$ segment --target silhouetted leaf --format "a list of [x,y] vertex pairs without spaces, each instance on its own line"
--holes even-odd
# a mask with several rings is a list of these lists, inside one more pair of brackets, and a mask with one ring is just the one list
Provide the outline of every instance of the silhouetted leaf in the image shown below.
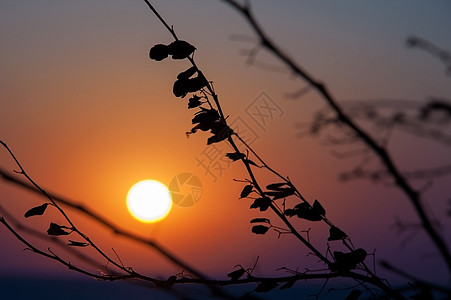
[[[347,300],[358,300],[358,299],[362,293],[360,290],[354,289],[356,290],[351,291],[351,293],[344,299]],[[424,299],[426,299],[425,297]]]
[[200,97],[196,95],[195,95],[189,99],[188,105],[188,109],[194,108],[199,106],[202,105],[203,102],[200,101],[201,97]]
[[194,127],[193,127],[190,133],[194,133],[199,129],[203,131],[207,131],[211,129],[216,121],[219,119],[219,115],[217,111],[213,109],[206,109],[201,107],[200,111],[196,113],[192,120],[193,125],[194,124],[198,124]]
[[179,97],[184,98],[188,92],[196,92],[204,87],[208,85],[208,81],[202,76],[197,76],[199,77],[177,79],[174,83],[173,88],[173,92],[176,97]]
[[269,207],[271,202],[271,199],[267,197],[261,197],[256,199],[255,199],[253,203],[251,204],[250,208],[259,208],[261,212],[262,211],[266,211]]
[[298,204],[292,209],[285,209],[284,214],[290,217],[295,216],[295,215],[299,218],[305,219],[311,221],[318,221],[322,220],[322,216],[319,214],[318,210],[321,211],[317,205],[317,210],[312,208],[307,202],[302,202]]
[[320,215],[324,216],[326,215],[326,211],[325,210],[319,202],[318,200],[315,200],[312,207],[313,211],[314,211]]
[[259,167],[256,163],[249,159],[245,159],[245,160],[249,165],[253,165],[257,167]]
[[177,79],[182,79],[180,80],[187,79],[188,79],[196,73],[197,69],[195,66],[193,66],[191,67],[185,71],[180,73],[177,75]]
[[252,228],[252,232],[256,234],[260,234],[262,235],[266,234],[266,233],[269,229],[269,227],[262,225],[254,225]]
[[308,203],[304,202],[295,206],[295,208],[298,208],[297,212],[297,216],[298,218],[302,218],[311,221],[321,221],[322,217],[320,213],[316,210],[311,207]]
[[236,152],[234,153],[227,153],[226,156],[227,157],[233,161],[236,161],[245,157],[245,154],[240,152]]
[[278,285],[279,284],[275,281],[269,280],[267,281],[263,281],[256,287],[255,292],[262,293],[268,292],[269,291],[277,287]]
[[201,107],[200,106],[201,110],[196,113],[192,120],[192,123],[197,125],[193,127],[189,133],[187,134],[191,134],[194,133],[199,129],[203,131],[207,131],[211,129],[212,128],[215,121],[219,119],[219,115],[217,111],[213,109],[208,109]]
[[297,213],[295,209],[285,209],[284,214],[287,216],[292,217],[296,215]]
[[226,137],[228,137],[233,131],[223,122],[219,120],[217,120],[212,124],[211,129],[211,133],[218,135],[223,135]]
[[296,280],[294,279],[288,281],[280,287],[280,290],[282,290],[290,288],[295,284]]
[[196,49],[194,46],[185,41],[179,40],[177,40],[168,45],[168,54],[172,55],[173,60],[174,59],[183,59],[189,57]]
[[208,85],[208,81],[202,76],[198,76],[190,79],[188,79],[188,83],[187,88],[188,92],[196,92],[204,87]]
[[57,236],[62,235],[68,235],[72,232],[68,232],[63,229],[68,229],[68,227],[59,225],[55,223],[51,222],[51,223],[48,230],[47,229],[47,234],[49,235],[53,235]]
[[181,80],[179,79],[175,81],[173,87],[173,94],[177,97],[179,97],[184,98],[188,92],[187,87],[187,83],[188,79],[183,79]]
[[167,281],[172,283],[176,281],[177,281],[177,276],[175,275],[171,275],[167,280]]
[[35,207],[34,207],[30,209],[24,214],[25,218],[27,218],[31,216],[42,215],[43,215],[48,205],[48,203],[45,203],[39,206]]
[[160,61],[168,57],[168,46],[163,44],[157,44],[150,49],[149,53],[149,57],[154,60],[159,61]]
[[253,185],[251,184],[247,185],[243,188],[243,189],[240,194],[240,198],[244,198],[248,196],[253,190]]
[[330,236],[328,237],[328,241],[341,240],[347,238],[347,235],[343,231],[338,228],[334,226],[333,226],[329,228]]
[[88,246],[89,244],[85,242],[80,242],[71,240],[70,239],[68,244],[69,246],[84,247]]
[[216,121],[211,124],[211,131],[214,135],[209,138],[207,142],[207,145],[214,143],[216,143],[224,140],[228,138],[233,132],[226,124],[220,121]]
[[265,192],[265,195],[270,196],[272,196],[274,201],[275,200],[285,198],[290,196],[294,194],[294,189],[290,188],[280,188],[276,191],[271,191]]
[[300,219],[301,218],[311,221],[321,221],[322,219],[321,215],[320,215],[315,212],[311,210],[310,211],[302,213],[299,213],[298,211],[297,215]]
[[250,219],[250,223],[266,223],[270,224],[270,220],[266,218],[255,218],[251,220]]
[[234,271],[227,274],[227,276],[231,278],[231,280],[237,280],[242,276],[245,274],[245,270],[243,268],[239,268],[241,269],[238,269]]
[[295,211],[296,210],[300,210],[301,211],[306,210],[306,211],[311,209],[311,205],[310,207],[309,203],[305,202],[301,202],[294,206]]
[[220,142],[226,139],[228,137],[224,135],[214,135],[210,137],[207,140],[207,145],[210,145],[211,144]]
[[219,113],[214,109],[209,109],[201,108],[201,111],[197,112],[192,120],[193,125],[194,124],[199,123],[212,123],[217,120],[219,119]]
[[367,253],[364,249],[360,248],[355,250],[348,253],[344,253],[339,251],[335,251],[333,254],[335,259],[335,263],[331,266],[331,270],[334,271],[348,271],[352,269],[356,268],[357,265],[363,262],[367,255]]
[[278,191],[282,191],[287,188],[286,187],[284,188],[281,187],[288,186],[288,184],[284,182],[282,183],[275,183],[267,185],[266,188],[270,190]]

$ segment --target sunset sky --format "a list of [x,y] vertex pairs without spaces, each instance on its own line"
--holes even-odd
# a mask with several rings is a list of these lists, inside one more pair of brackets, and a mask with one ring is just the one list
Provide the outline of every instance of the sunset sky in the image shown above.
[[[256,275],[286,275],[276,269],[282,267],[302,270],[316,261],[299,242],[287,234],[279,238],[272,231],[263,236],[253,234],[248,220],[258,217],[276,218],[271,214],[249,209],[252,199],[238,199],[244,183],[232,181],[247,179],[243,166],[238,162],[226,165],[224,160],[209,161],[209,157],[230,152],[230,147],[224,143],[205,145],[209,134],[202,132],[186,137],[194,111],[187,109],[187,100],[174,97],[172,87],[178,73],[190,67],[188,62],[169,59],[159,62],[149,60],[148,51],[155,44],[172,42],[171,36],[142,1],[96,0],[83,1],[41,0],[37,1],[1,0],[0,5],[0,139],[7,143],[32,178],[44,189],[69,198],[103,215],[120,227],[154,239],[208,275],[222,279],[237,263],[250,268],[259,255]],[[311,121],[314,113],[323,108],[325,102],[313,91],[295,100],[286,96],[306,86],[263,50],[258,52],[256,65],[247,65],[245,53],[256,46],[256,40],[241,16],[221,1],[173,0],[151,2],[181,38],[196,46],[195,61],[215,87],[229,121],[246,129],[253,147],[269,165],[290,178],[309,201],[319,200],[327,210],[327,216],[350,236],[355,246],[371,252],[376,248],[376,259],[386,259],[415,274],[434,271],[427,279],[445,281],[443,264],[426,236],[420,233],[409,239],[410,233],[398,234],[393,225],[397,217],[407,222],[416,221],[415,216],[403,195],[394,188],[359,180],[343,183],[338,180],[339,173],[351,170],[363,157],[341,160],[331,155],[331,151],[347,152],[360,147],[354,145],[337,148],[326,145],[325,137],[298,137],[300,123]],[[339,101],[391,99],[424,101],[432,97],[451,99],[451,80],[440,61],[426,52],[406,47],[406,39],[412,35],[424,38],[444,49],[451,50],[451,3],[447,1],[273,1],[251,1],[254,13],[274,41],[312,75],[325,83]],[[203,189],[200,201],[189,207],[174,206],[167,218],[155,224],[140,223],[128,214],[125,198],[130,187],[139,180],[154,179],[167,185],[180,173],[192,173],[200,179]],[[114,258],[113,247],[124,264],[149,275],[166,277],[181,271],[153,251],[118,237],[76,212],[68,212],[78,225]],[[2,226],[0,230],[0,276],[47,277],[72,277],[73,271],[30,252]],[[394,133],[389,148],[400,167],[405,170],[450,164],[449,148],[437,146],[426,139],[413,139],[408,135]],[[29,208],[42,204],[43,199],[0,180],[0,215],[6,210],[31,227],[46,232],[49,221],[62,221],[54,209],[43,216],[25,220],[22,214]],[[428,207],[434,216],[443,221],[444,234],[450,243],[450,218],[445,217],[450,198],[449,177],[444,177],[427,188]],[[296,223],[302,231],[312,227],[311,238],[321,251],[326,252],[327,227],[323,224]],[[262,124],[249,113],[263,100],[270,102],[278,110]],[[18,169],[4,149],[0,149],[0,168],[10,171]],[[225,168],[220,172],[212,166],[209,173],[202,165],[214,162]],[[271,183],[275,178],[262,174],[262,183]],[[400,278],[379,270],[381,275],[403,282]],[[415,188],[425,188],[427,181],[415,181]],[[273,71],[263,70],[258,64],[272,65]],[[46,243],[37,242],[46,250]]]

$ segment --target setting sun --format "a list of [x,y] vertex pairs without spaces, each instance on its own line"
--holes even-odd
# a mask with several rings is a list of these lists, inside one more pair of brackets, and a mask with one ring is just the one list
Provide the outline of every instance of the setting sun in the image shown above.
[[142,222],[157,222],[165,218],[170,212],[172,205],[171,195],[166,186],[159,182],[154,180],[143,180],[132,186],[127,195],[127,208],[133,217]]

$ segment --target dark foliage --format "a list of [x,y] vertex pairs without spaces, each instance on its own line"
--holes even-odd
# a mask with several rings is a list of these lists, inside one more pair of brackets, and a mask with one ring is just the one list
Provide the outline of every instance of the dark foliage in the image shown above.
[[28,210],[24,215],[27,218],[32,216],[43,215],[48,205],[48,203],[45,203],[39,206],[35,207],[34,207]]

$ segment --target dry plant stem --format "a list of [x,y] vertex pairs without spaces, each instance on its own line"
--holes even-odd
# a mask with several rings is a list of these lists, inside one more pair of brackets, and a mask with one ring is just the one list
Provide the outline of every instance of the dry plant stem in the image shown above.
[[15,162],[20,169],[17,173],[22,175],[26,177],[26,178],[40,193],[44,195],[61,214],[70,225],[71,226],[70,230],[77,233],[79,235],[102,256],[109,262],[118,268],[123,270],[128,273],[131,273],[131,271],[125,268],[113,260],[107,255],[99,248],[97,246],[90,238],[79,230],[73,223],[62,208],[60,207],[50,195],[37,184],[32,179],[26,172],[7,144],[0,140],[0,144],[6,149]]
[[[123,265],[117,263],[107,255],[87,236],[76,228],[76,227],[64,211],[48,193],[44,190],[35,182],[31,178],[26,172],[9,147],[4,142],[0,140],[0,144],[6,149],[17,165],[20,169],[20,171],[16,173],[23,175],[32,184],[31,187],[50,201],[58,210],[70,225],[72,227],[69,229],[78,234],[98,253],[108,261],[119,269],[129,274],[128,277],[123,277],[126,275],[119,275],[118,279],[131,278],[138,278],[153,282],[155,282],[155,279],[145,276],[133,271],[132,269],[124,267]],[[53,254],[51,255],[47,253],[46,257],[50,257],[69,267],[69,268],[96,278],[101,278],[105,276],[95,275],[82,269],[80,269],[68,263],[53,253],[49,250]],[[2,216],[2,222],[16,237],[20,237],[20,240],[32,249],[36,253],[40,254],[45,253],[30,244],[8,225]]]
[[[352,272],[341,273],[343,274],[336,273],[314,274],[299,274],[292,276],[269,278],[249,276],[248,278],[239,280],[208,280],[200,278],[183,278],[173,283],[175,284],[205,284],[209,286],[224,286],[251,283],[260,283],[265,281],[288,282],[295,280],[329,279],[339,277],[347,277],[371,283],[366,276]],[[50,254],[40,250],[27,241],[11,227],[3,217],[0,217],[0,222],[21,242],[28,247],[27,249],[50,259],[55,260],[66,266],[70,269],[93,278],[101,280],[106,280],[111,281],[137,278],[152,282],[159,286],[164,287],[166,282],[137,274],[135,273],[128,275],[97,275],[77,267],[64,260],[55,254],[49,249]],[[235,299],[228,296],[225,299]]]
[[[323,255],[307,240],[298,232],[282,212],[272,203],[270,203],[270,207],[276,214],[287,226],[292,234],[298,238],[305,245],[318,257],[329,266],[333,263],[330,261]],[[297,196],[304,202],[309,203],[302,195],[298,189],[293,185],[289,178],[286,178],[272,168],[257,154],[253,148],[246,143],[238,134],[234,133],[234,134],[243,145],[261,162],[264,167],[284,181],[295,190]],[[248,161],[243,158],[241,160],[245,166],[254,186],[258,191],[260,195],[264,195],[263,189],[261,189]],[[223,115],[219,101],[217,96],[208,84],[207,88],[215,100],[215,102],[222,117]],[[361,263],[367,273],[371,276],[376,278],[377,277],[369,268],[365,263]],[[228,139],[229,144],[234,148],[235,152],[240,152],[231,136]],[[334,226],[330,220],[323,216],[322,220],[330,227]],[[355,250],[346,240],[342,240],[343,244],[350,250]],[[223,121],[226,122],[226,121],[223,117]]]
[[[204,284],[221,286],[236,285],[248,283],[259,283],[265,281],[272,280],[280,283],[287,282],[294,280],[303,280],[324,279],[342,277],[356,278],[362,281],[373,283],[367,277],[357,273],[351,272],[346,273],[348,274],[330,273],[311,274],[305,273],[297,274],[293,276],[276,277],[272,278],[251,276],[247,278],[234,281],[232,280],[219,280],[196,278],[183,278],[173,283],[176,284]],[[152,278],[143,278],[133,275],[121,275],[101,276],[93,274],[95,278],[105,280],[116,280],[137,278],[156,283],[159,286],[164,286],[165,282]],[[80,209],[80,206],[73,203],[70,200],[51,195],[55,200],[76,209],[94,219],[94,220],[107,227],[104,223],[98,221],[96,218],[91,216],[96,214],[86,209]],[[136,236],[130,236],[131,233],[123,232],[119,229],[113,229],[114,232],[118,234],[142,243],[147,244],[146,240]],[[13,183],[31,190],[42,196],[40,192],[24,182],[14,178]],[[32,250],[34,247],[23,239],[20,235],[11,228],[11,226],[6,227],[23,243]],[[43,256],[53,259],[49,253],[34,251],[40,254],[44,253]],[[0,170],[0,174],[5,178],[5,173]],[[1,223],[5,224],[6,222],[2,216]],[[92,277],[90,274],[85,274]]]
[[[370,278],[366,276],[355,272],[349,271],[350,272],[338,273],[320,273],[316,274],[310,273],[302,273],[294,275],[288,276],[268,278],[269,277],[260,277],[250,276],[246,278],[230,281],[232,280],[214,280],[210,283],[220,286],[238,285],[250,283],[260,283],[266,281],[272,281],[280,283],[291,282],[289,281],[316,280],[338,278],[348,278],[362,282],[369,283],[377,286],[377,281]],[[184,278],[177,281],[177,283],[204,283],[198,279]]]
[[[301,235],[281,211],[272,202],[268,205],[273,211],[285,224],[293,235],[297,238],[322,261],[327,264],[330,269],[333,263],[322,254],[307,240]],[[351,277],[358,281],[361,281],[373,284],[378,287],[386,293],[397,299],[405,299],[404,297],[394,291],[379,278],[372,273],[367,266],[363,264],[365,270],[371,276],[360,275],[356,277]],[[264,196],[265,194],[263,190],[260,186],[251,168],[251,166],[247,159],[241,156],[241,160],[245,167],[253,185],[259,195]],[[210,84],[206,84],[206,88],[213,99],[220,116],[220,120],[226,125],[228,124],[224,115],[217,95]],[[176,40],[178,40],[177,36],[172,28],[168,26],[164,20],[147,0],[144,0],[147,4]],[[252,148],[245,144],[250,151],[263,163],[266,168],[292,186],[290,181],[268,166],[255,152]],[[227,138],[228,143],[232,146],[236,153],[241,153],[241,152],[234,141],[231,133]],[[195,63],[193,57],[188,57],[188,59],[197,70],[200,77],[205,77]],[[339,274],[344,277],[348,277],[351,272],[340,272]],[[296,191],[303,201],[307,202],[297,190]],[[342,242],[350,249],[352,249],[345,240]],[[325,218],[322,219],[328,224],[333,224]],[[243,142],[244,142],[237,134],[233,134],[239,138]],[[354,275],[358,273],[351,273]]]
[[[140,243],[154,249],[163,256],[170,261],[196,276],[196,275],[200,273],[192,270],[194,269],[173,254],[162,246],[150,239],[139,236],[133,233],[120,228],[100,215],[83,206],[79,205],[68,199],[54,195],[48,194],[54,201],[79,211],[86,215],[100,224],[111,230],[115,234],[120,235]],[[41,191],[33,186],[24,181],[18,179],[12,176],[5,171],[0,169],[0,175],[6,180],[40,195],[42,195]],[[206,277],[203,274],[200,278]]]
[[[279,282],[286,282],[294,280],[324,279],[342,277],[356,278],[369,283],[373,283],[373,281],[367,277],[354,272],[349,272],[345,274],[333,273],[310,274],[306,273],[296,274],[295,276],[275,277],[274,278],[258,277],[252,276],[248,278],[235,281],[229,280],[217,280],[201,278],[184,278],[176,281],[174,284],[194,283],[203,284],[216,285],[220,286],[235,285],[246,283],[259,283],[263,281],[272,280]],[[138,236],[130,232],[125,231],[117,227],[110,222],[102,218],[97,214],[89,209],[79,205],[70,200],[48,193],[55,201],[74,209],[86,215],[95,221],[109,229],[116,234],[145,245],[153,247],[155,246],[152,241]],[[29,190],[41,196],[43,196],[41,192],[26,182],[18,179],[10,175],[6,172],[0,169],[0,174],[3,178],[12,183]],[[153,280],[143,280],[150,281],[154,280],[154,281],[164,286],[164,281],[157,281],[156,279],[150,278]],[[162,251],[167,251],[166,249],[158,248]],[[139,277],[131,276],[129,278],[137,278]],[[118,278],[116,279],[123,279],[123,277]],[[112,280],[111,277],[107,280]]]
[[22,237],[1,217],[0,222],[4,224],[18,239],[36,253],[57,261],[67,266],[71,269],[97,279],[110,280],[119,280],[135,278],[151,282],[163,287],[165,286],[165,281],[158,280],[138,273],[114,261],[99,248],[84,234],[78,230],[61,207],[57,203],[57,201],[82,212],[101,224],[110,229],[117,235],[121,235],[156,250],[158,252],[176,265],[187,271],[199,279],[199,283],[202,283],[209,287],[214,295],[224,299],[236,299],[219,289],[203,274],[180,259],[163,247],[152,240],[141,237],[129,232],[120,229],[108,221],[97,214],[79,205],[74,204],[69,200],[58,197],[53,197],[33,181],[25,171],[7,144],[0,140],[0,144],[5,148],[21,170],[18,174],[24,175],[30,184],[17,179],[0,169],[0,175],[5,179],[28,189],[48,199],[63,215],[72,227],[71,230],[78,233],[85,240],[102,256],[109,262],[124,272],[128,273],[128,275],[97,275],[76,267],[65,261],[53,253],[51,255],[40,250],[33,246]]
[[[235,135],[242,144],[261,162],[264,167],[277,176],[283,180],[288,183],[290,183],[289,179],[287,178],[286,178],[269,166],[248,144],[237,134],[235,134]],[[298,196],[300,196],[302,200],[307,201],[300,195]]]
[[328,91],[324,84],[316,80],[309,74],[300,67],[288,56],[280,50],[264,32],[254,17],[247,5],[243,5],[233,0],[222,0],[230,5],[243,15],[259,38],[262,46],[271,52],[284,63],[297,75],[311,85],[323,98],[336,114],[339,121],[348,126],[357,137],[363,142],[377,155],[394,179],[397,185],[407,196],[414,208],[421,222],[423,227],[439,251],[447,266],[449,272],[451,275],[451,254],[446,243],[432,223],[426,212],[419,193],[411,186],[403,176],[384,147],[382,147],[367,133],[350,119],[343,111],[337,102]]
[[[126,275],[120,274],[116,274],[98,275],[78,267],[63,259],[57,255],[48,247],[50,254],[43,251],[37,248],[27,241],[10,226],[3,216],[0,216],[0,222],[22,243],[28,247],[26,249],[60,263],[72,270],[92,278],[105,281],[112,281],[134,279],[139,279],[147,281],[152,283],[156,286],[162,288],[168,292],[179,298],[183,298],[183,294],[175,290],[171,289],[171,285],[168,285],[166,281],[153,278],[141,275],[135,272],[131,272],[131,274]],[[199,283],[212,285],[212,283],[204,282],[200,279],[195,279]],[[225,295],[221,293],[223,299],[236,299]]]
[[[350,271],[319,274],[297,274],[292,276],[273,278],[260,278],[252,276],[241,280],[226,280],[222,281],[208,280],[205,276],[176,257],[150,239],[146,239],[120,229],[104,218],[81,206],[72,203],[61,198],[59,202],[63,203],[81,211],[91,218],[109,228],[116,234],[121,235],[151,247],[171,261],[185,269],[198,278],[182,278],[172,284],[191,283],[199,283],[206,284],[215,294],[225,298],[232,298],[216,288],[216,286],[269,281],[284,282],[307,279],[327,279],[337,277],[351,278],[359,282],[369,283],[378,287],[387,294],[398,299],[404,299],[373,274],[365,267],[369,276]],[[115,280],[137,278],[163,285],[167,282],[141,275],[111,259],[90,240],[88,236],[79,231],[60,206],[56,203],[56,199],[46,192],[33,181],[24,170],[12,152],[4,142],[0,141],[10,154],[21,170],[18,174],[24,175],[31,185],[16,179],[0,169],[0,173],[5,179],[28,188],[48,198],[64,217],[70,225],[70,229],[78,234],[85,240],[101,255],[109,262],[129,274],[121,275],[97,275],[76,267],[57,256],[49,249],[50,254],[38,249],[28,242],[7,223],[4,217],[0,217],[0,222],[32,251],[59,262],[76,271],[92,277],[104,280]],[[400,187],[404,186],[390,167],[396,170],[384,148],[379,146],[366,133],[361,130],[347,117],[329,94],[324,85],[315,81],[293,63],[270,42],[259,28],[246,6],[242,6],[234,1],[226,1],[243,11],[255,28],[261,39],[262,44],[273,52],[289,65],[292,70],[307,81],[323,96],[336,113],[339,120],[350,127],[354,133],[379,155],[384,163],[392,163],[387,165],[388,170],[392,173]],[[282,220],[292,233],[320,259],[330,267],[332,263],[295,229],[283,213],[272,201],[270,207],[278,217]],[[248,161],[242,157],[243,163],[257,192],[262,196],[266,195],[254,175],[252,168]],[[209,83],[206,88],[213,99],[220,115],[221,121],[226,124],[226,119],[222,111],[218,97]],[[144,1],[177,41],[178,39],[173,29],[163,19],[148,1]],[[290,180],[282,176],[266,164],[250,147],[244,144],[259,160],[266,168],[292,186]],[[241,152],[233,139],[233,135],[229,135],[227,140],[237,153]],[[193,58],[189,57],[191,64],[197,68],[200,77],[205,77],[197,67]],[[297,189],[293,186],[298,197],[307,202]],[[322,219],[331,227],[331,222],[325,218]],[[343,241],[349,249],[353,248]],[[408,186],[404,179],[404,184]],[[419,196],[416,192],[420,204]],[[242,140],[237,134],[238,139]]]
[[23,224],[18,220],[3,207],[0,204],[0,215],[9,221],[13,225],[10,227],[15,227],[17,231],[24,232],[45,241],[51,241],[61,247],[66,251],[77,257],[79,259],[89,264],[94,267],[98,267],[102,265],[101,263],[86,255],[72,247],[63,247],[67,245],[59,239],[54,237],[50,237],[50,236],[40,231],[34,229]]
[[[332,263],[323,255],[312,245],[298,232],[281,212],[271,203],[270,206],[271,208],[278,216],[288,227],[293,234],[303,243],[318,257],[328,265]],[[147,5],[171,34],[175,40],[179,40],[175,32],[165,21],[148,0],[144,0]],[[207,88],[214,101],[219,113],[221,120],[227,125],[226,119],[224,115],[217,95],[214,91],[210,84],[208,84]],[[248,162],[242,157],[241,160],[245,166],[247,171],[250,176],[254,186],[256,188],[260,195],[265,195],[262,189],[259,185]],[[229,135],[227,139],[229,143],[237,153],[241,153],[237,146],[233,140],[232,136]],[[196,64],[193,58],[189,57],[188,59],[193,66],[196,67],[200,77],[205,77]]]
[[129,278],[129,275],[111,276],[107,276],[94,274],[87,271],[79,268],[65,261],[58,256],[53,253],[50,249],[48,249],[51,254],[45,252],[35,247],[27,241],[12,228],[3,217],[0,217],[0,223],[2,223],[17,239],[28,247],[28,249],[38,254],[53,260],[55,260],[62,264],[66,266],[70,269],[88,276],[93,278],[105,280],[113,280],[124,279]]

